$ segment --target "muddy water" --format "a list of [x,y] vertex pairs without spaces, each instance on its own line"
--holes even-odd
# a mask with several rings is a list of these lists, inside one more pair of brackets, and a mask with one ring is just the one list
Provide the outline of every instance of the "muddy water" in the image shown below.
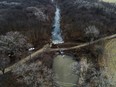
[[77,76],[73,70],[72,69],[72,65],[77,62],[75,60],[74,61],[72,57],[65,55],[59,55],[55,57],[54,60],[53,65],[53,69],[55,73],[56,79],[55,78],[56,83],[60,86],[58,87],[76,87],[76,85],[78,78],[78,74]]

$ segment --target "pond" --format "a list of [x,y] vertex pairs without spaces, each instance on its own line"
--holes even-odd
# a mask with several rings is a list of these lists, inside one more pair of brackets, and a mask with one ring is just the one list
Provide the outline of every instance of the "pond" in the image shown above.
[[78,81],[78,76],[73,70],[73,65],[77,63],[74,59],[73,61],[73,58],[71,56],[63,55],[59,55],[54,58],[53,66],[53,70],[55,73],[55,77],[56,75],[55,81],[59,86],[60,87],[76,87],[77,79]]

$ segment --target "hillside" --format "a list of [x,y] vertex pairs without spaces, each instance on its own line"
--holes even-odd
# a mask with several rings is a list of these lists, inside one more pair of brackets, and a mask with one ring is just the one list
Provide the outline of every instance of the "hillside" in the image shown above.
[[96,0],[70,0],[72,1],[68,0],[59,0],[60,5],[62,10],[62,28],[63,34],[65,41],[86,41],[85,34],[85,29],[89,26],[94,26],[99,30],[100,34],[101,35],[97,38],[104,36],[110,35],[111,34],[116,33],[116,5],[112,3],[112,4],[104,2],[103,2]]
[[[25,0],[27,1],[23,0],[9,0],[3,1],[5,0],[0,0],[0,34],[3,34],[9,31],[19,31],[21,32],[30,38],[30,42],[34,44],[36,46],[37,46],[36,42],[37,43],[41,45],[44,44],[50,39],[51,32],[51,28],[53,17],[51,16],[54,16],[54,6],[51,2],[51,0]],[[38,36],[39,34],[40,36]],[[41,38],[39,37],[41,36]]]
[[104,2],[106,0],[4,0],[0,0],[0,87],[116,87],[116,69],[115,65],[116,61],[116,3],[112,3]]

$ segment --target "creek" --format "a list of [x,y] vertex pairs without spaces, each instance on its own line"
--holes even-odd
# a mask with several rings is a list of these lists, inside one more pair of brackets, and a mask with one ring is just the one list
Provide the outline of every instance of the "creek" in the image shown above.
[[[65,55],[65,53],[61,51],[59,52],[63,55],[60,55],[60,54],[55,57],[53,63],[53,70],[55,73],[56,78],[55,81],[59,86],[60,87],[75,87],[77,80],[78,75],[77,77],[77,75],[73,73],[73,71],[71,67],[72,64],[76,62],[77,61],[73,60],[73,57]],[[52,29],[53,27],[52,31],[53,29],[52,34],[52,43],[55,44],[59,44],[64,43],[62,36],[61,28],[60,24],[61,20],[61,12],[60,8],[56,5],[56,9],[55,14],[53,26]],[[53,0],[51,1],[55,2]]]

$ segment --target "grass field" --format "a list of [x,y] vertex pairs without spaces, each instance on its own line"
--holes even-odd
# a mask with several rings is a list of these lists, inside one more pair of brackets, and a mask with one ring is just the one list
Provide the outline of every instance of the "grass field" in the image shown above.
[[111,2],[116,2],[116,0],[104,0],[102,1]]
[[106,62],[106,70],[107,72],[106,73],[108,77],[109,79],[110,77],[110,82],[115,85],[115,87],[116,87],[116,43],[116,39],[111,39],[113,40],[108,41],[105,46],[105,48],[104,56],[103,56],[105,60],[106,58],[105,64]]

